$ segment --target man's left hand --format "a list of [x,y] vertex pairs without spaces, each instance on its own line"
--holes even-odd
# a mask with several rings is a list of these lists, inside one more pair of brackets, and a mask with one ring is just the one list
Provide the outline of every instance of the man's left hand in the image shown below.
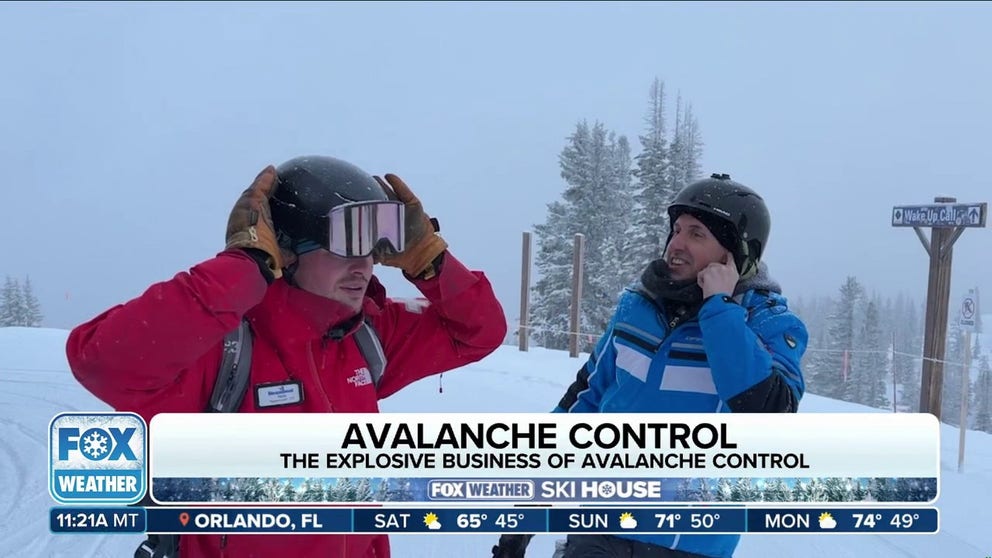
[[715,262],[710,264],[698,273],[697,278],[697,283],[702,289],[704,301],[711,296],[718,294],[732,295],[735,289],[740,276],[732,255],[728,252],[725,257],[723,262]]
[[373,254],[375,263],[402,269],[410,277],[419,277],[432,267],[432,262],[447,249],[447,244],[437,231],[431,220],[424,211],[420,201],[401,178],[392,174],[386,174],[385,179],[375,176],[386,195],[391,199],[403,202],[405,210],[405,249],[402,253],[386,250],[376,250]]

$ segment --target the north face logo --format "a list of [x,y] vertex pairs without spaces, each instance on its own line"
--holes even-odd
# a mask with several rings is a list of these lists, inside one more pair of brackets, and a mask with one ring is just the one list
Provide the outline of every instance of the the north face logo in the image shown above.
[[371,374],[368,368],[362,367],[355,370],[353,376],[347,379],[347,382],[352,384],[358,387],[371,384],[372,380]]

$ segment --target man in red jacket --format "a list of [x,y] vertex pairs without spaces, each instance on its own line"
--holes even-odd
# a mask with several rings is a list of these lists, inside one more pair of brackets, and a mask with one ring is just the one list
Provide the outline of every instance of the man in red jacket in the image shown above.
[[[422,378],[478,361],[500,346],[506,332],[505,316],[484,274],[471,271],[451,255],[434,222],[425,215],[421,203],[398,176],[373,177],[350,163],[328,157],[301,157],[263,170],[236,203],[227,223],[226,250],[167,281],[155,284],[134,300],[112,308],[70,332],[66,351],[73,374],[88,390],[117,410],[138,412],[147,422],[159,412],[201,412],[207,407],[220,366],[224,336],[246,319],[254,336],[248,392],[238,412],[378,412],[377,401]],[[389,558],[386,535],[185,535],[180,538],[181,558],[291,556],[296,557]],[[389,300],[373,273],[373,262],[399,268],[427,299],[420,305]],[[377,385],[352,335],[365,320],[378,332],[387,365]],[[287,402],[284,390],[269,398],[270,389],[287,386],[294,395]]]

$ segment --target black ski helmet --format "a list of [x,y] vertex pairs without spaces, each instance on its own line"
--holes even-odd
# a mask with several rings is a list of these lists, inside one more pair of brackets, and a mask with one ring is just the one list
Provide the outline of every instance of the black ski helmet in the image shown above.
[[275,229],[281,245],[291,249],[302,241],[312,241],[328,249],[328,214],[332,208],[352,202],[387,201],[387,195],[372,176],[353,164],[328,156],[300,156],[285,162],[277,167],[278,186],[270,202],[271,213]]
[[[732,238],[728,249],[733,255],[741,277],[752,276],[757,270],[757,265],[766,247],[770,230],[770,215],[762,197],[750,188],[732,180],[728,174],[714,174],[709,178],[692,183],[679,192],[668,209],[672,229],[677,218],[685,212],[701,218],[703,222],[716,220],[726,225]],[[669,243],[672,236],[671,231],[668,238]]]

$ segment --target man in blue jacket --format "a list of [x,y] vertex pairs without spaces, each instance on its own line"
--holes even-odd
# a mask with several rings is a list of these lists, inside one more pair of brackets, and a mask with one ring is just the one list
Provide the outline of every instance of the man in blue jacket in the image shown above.
[[[638,285],[622,294],[608,329],[554,411],[559,412],[747,412],[778,413],[795,412],[805,389],[800,363],[809,336],[803,322],[789,310],[780,288],[768,275],[761,258],[767,243],[771,219],[760,195],[722,173],[686,186],[668,209],[672,228],[662,258],[648,264]],[[739,535],[569,535],[564,558],[731,558],[740,539]]]

